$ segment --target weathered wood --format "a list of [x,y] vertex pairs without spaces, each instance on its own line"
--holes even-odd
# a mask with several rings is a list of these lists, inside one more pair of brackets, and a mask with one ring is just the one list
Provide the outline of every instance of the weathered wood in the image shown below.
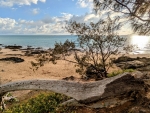
[[94,82],[83,83],[70,81],[58,80],[32,80],[13,82],[8,83],[0,86],[0,94],[5,93],[10,91],[23,90],[47,90],[66,95],[73,98],[82,103],[89,103],[94,102],[101,99],[107,98],[114,97],[118,95],[127,93],[133,91],[145,91],[145,89],[144,82],[140,80],[136,80],[133,76],[127,73],[122,74],[117,76]]

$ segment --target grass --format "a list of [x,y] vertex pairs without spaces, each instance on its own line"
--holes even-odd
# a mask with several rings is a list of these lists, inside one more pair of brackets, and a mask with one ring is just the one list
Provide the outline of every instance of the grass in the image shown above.
[[120,74],[123,74],[125,72],[134,72],[136,70],[131,69],[127,69],[125,70],[121,70],[115,71],[111,73],[108,74],[108,77],[111,77],[116,76]]
[[[64,106],[60,106],[61,103],[70,99],[71,98],[64,95],[51,92],[47,93],[48,92],[42,92],[42,93],[35,96],[34,97],[21,102],[16,102],[12,103],[12,106],[4,111],[3,113],[76,113],[81,110],[81,111],[85,109],[87,111],[91,110],[92,112],[92,109],[87,109],[73,106],[71,107]],[[132,69],[128,69],[124,70],[121,70],[115,71],[111,73],[108,74],[109,77],[111,77],[121,74],[125,72],[134,72],[134,70]],[[10,96],[11,96],[11,94],[7,94]],[[79,113],[81,113],[80,111]]]
[[59,113],[61,110],[61,112],[66,110],[66,108],[65,107],[61,107],[60,104],[65,101],[69,99],[70,99],[70,98],[61,94],[53,93],[43,93],[39,95],[38,95],[35,97],[27,100],[21,103],[20,102],[16,104],[14,102],[14,105],[10,108],[5,110],[3,113]]

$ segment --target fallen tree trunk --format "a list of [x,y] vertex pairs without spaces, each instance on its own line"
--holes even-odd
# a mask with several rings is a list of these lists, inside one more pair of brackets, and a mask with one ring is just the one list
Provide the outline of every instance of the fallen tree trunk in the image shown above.
[[29,80],[25,81],[11,82],[0,86],[0,95],[5,93],[7,92],[19,90],[47,90],[66,95],[75,99],[79,102],[82,103],[89,103],[93,102],[107,98],[111,98],[115,97],[119,95],[127,94],[134,91],[139,92],[142,94],[146,92],[146,86],[142,80],[134,78],[131,74],[127,73],[125,73],[117,76],[94,82],[82,83],[70,81],[58,80]]

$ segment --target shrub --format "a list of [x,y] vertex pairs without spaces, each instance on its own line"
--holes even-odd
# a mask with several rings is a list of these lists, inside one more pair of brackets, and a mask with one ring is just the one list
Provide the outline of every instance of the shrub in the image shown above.
[[67,97],[61,94],[53,93],[43,93],[34,98],[32,98],[27,101],[17,105],[15,105],[12,107],[4,111],[4,113],[55,113],[59,112],[59,110],[65,110],[61,108],[61,109],[59,108],[59,104],[69,99],[69,97]]
[[[69,42],[68,40],[64,43],[56,43],[54,48],[51,52],[49,58],[46,56],[40,55],[37,61],[39,62],[35,64],[39,64],[41,67],[46,61],[50,61],[55,64],[58,59],[61,59],[70,62],[74,63],[76,67],[76,72],[80,74],[82,78],[86,78],[91,79],[89,78],[94,78],[97,80],[106,78],[108,73],[109,68],[112,67],[113,62],[114,58],[111,56],[118,55],[123,48],[125,44],[126,38],[124,37],[119,36],[117,31],[120,29],[121,25],[119,22],[119,18],[116,17],[113,21],[109,16],[106,20],[100,20],[96,23],[91,22],[90,24],[80,23],[70,21],[66,27],[66,28],[69,33],[75,34],[78,36],[77,43],[73,42]],[[74,57],[74,60],[66,59],[69,58],[65,56],[72,55],[69,53],[73,53]],[[83,52],[79,52],[78,53],[77,48],[79,48],[84,51]],[[37,66],[31,65],[35,68]]]
[[135,70],[131,69],[127,69],[125,70],[121,70],[115,71],[111,73],[108,74],[108,77],[112,77],[123,73],[126,72],[133,72]]

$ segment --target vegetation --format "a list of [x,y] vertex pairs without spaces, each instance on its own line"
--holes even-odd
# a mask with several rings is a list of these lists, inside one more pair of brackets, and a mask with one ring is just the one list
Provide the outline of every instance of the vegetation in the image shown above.
[[[108,70],[112,65],[114,60],[111,56],[119,54],[119,49],[123,47],[125,43],[126,39],[118,35],[116,31],[120,29],[121,25],[119,22],[119,17],[117,17],[113,20],[108,16],[107,20],[99,20],[99,22],[95,23],[92,22],[89,24],[73,22],[69,22],[66,28],[69,33],[76,34],[78,37],[78,44],[76,44],[67,40],[65,43],[56,43],[54,48],[51,52],[46,54],[42,54],[38,56],[37,63],[33,62],[31,64],[37,70],[39,66],[43,66],[45,62],[50,61],[55,64],[57,60],[62,59],[74,63],[77,68],[76,71],[78,73],[89,78],[103,79],[104,78],[117,75],[124,72],[131,72],[134,70],[129,70],[119,71],[108,74]],[[97,11],[101,9],[105,10],[109,9],[115,12],[121,12],[125,18],[125,15],[130,21],[134,31],[140,34],[150,34],[150,14],[149,16],[150,8],[150,4],[149,0],[94,0],[95,6],[95,10]],[[50,93],[52,94],[42,94],[37,97],[19,105],[17,105],[3,112],[5,113],[45,113],[52,112],[50,113],[62,112],[68,111],[66,108],[59,107],[59,104],[68,99],[68,97],[58,94]],[[69,53],[74,53],[74,60],[72,61],[66,58],[71,54]],[[76,48],[80,48],[83,52],[78,52]]]
[[100,111],[100,109],[96,109],[92,108],[76,106],[61,106],[61,103],[69,99],[70,99],[70,98],[60,94],[54,93],[44,93],[40,94],[32,98],[19,103],[18,104],[14,103],[13,104],[13,105],[1,113],[85,113],[89,112],[91,113],[95,113]]
[[117,75],[122,74],[125,72],[134,72],[136,70],[130,69],[125,69],[127,70],[123,70],[113,71],[113,72],[108,74],[108,77],[112,77]]
[[150,9],[150,1],[148,0],[95,0],[93,1],[94,3],[95,8],[94,6],[94,8],[96,12],[105,10],[106,12],[106,10],[112,12],[112,13],[116,12],[117,13],[121,13],[120,17],[121,15],[124,18],[128,19],[127,22],[130,23],[134,31],[139,34],[145,35],[149,35],[150,33],[150,13],[149,15]]
[[[39,55],[38,58],[38,63],[36,63],[32,62],[32,66],[36,67],[37,70],[39,66],[43,66],[45,62],[50,61],[51,61],[55,64],[57,63],[56,60],[62,59],[76,64],[74,65],[77,67],[76,72],[83,76],[81,77],[91,78],[102,79],[108,77],[108,71],[109,69],[112,65],[112,60],[113,60],[111,56],[119,54],[120,48],[124,46],[126,39],[118,35],[117,32],[122,26],[123,24],[119,21],[120,17],[121,19],[126,18],[128,23],[129,22],[132,26],[133,30],[137,33],[141,34],[148,35],[150,34],[150,20],[149,16],[150,8],[150,4],[149,0],[94,0],[94,8],[96,12],[105,11],[113,13],[116,12],[120,12],[118,16],[114,16],[112,21],[109,15],[108,18],[104,20],[99,20],[99,22],[95,23],[91,22],[90,24],[80,23],[70,21],[66,27],[66,30],[70,33],[74,34],[78,36],[77,44],[74,43],[76,42],[70,42],[67,40],[64,44],[60,43],[56,43],[54,48],[49,55]],[[66,56],[70,55],[70,53],[74,53],[74,60],[72,61],[68,60]],[[135,48],[137,48],[135,46],[131,46],[129,47],[124,47],[125,52],[126,51],[130,51]],[[82,53],[77,51],[77,48],[81,49]]]
[[[50,54],[43,55],[43,54],[38,56],[38,63],[33,63],[32,61],[32,66],[36,67],[40,65],[41,66],[43,66],[44,62],[48,61],[52,61],[55,64],[58,59],[62,59],[67,61],[70,62],[75,63],[76,68],[77,66],[76,72],[83,76],[81,77],[100,79],[106,78],[108,73],[109,68],[112,66],[113,62],[112,62],[114,58],[110,56],[116,55],[120,53],[120,49],[124,46],[126,39],[127,38],[121,37],[117,34],[117,30],[119,30],[121,26],[121,24],[117,21],[119,21],[119,17],[113,20],[108,16],[109,17],[105,20],[99,20],[99,22],[95,23],[90,22],[90,25],[83,23],[72,22],[72,21],[68,23],[68,26],[66,26],[67,31],[78,36],[77,43],[76,45],[75,42],[70,42],[67,40],[64,44],[60,43],[56,43],[54,48],[51,52]],[[73,53],[74,55],[74,60],[70,60],[66,58]],[[78,52],[76,48],[80,48],[80,52]]]
[[14,105],[10,108],[5,110],[3,113],[54,113],[65,112],[66,108],[65,107],[61,107],[60,104],[65,101],[69,99],[70,98],[63,95],[55,93],[43,93],[34,98],[32,98],[20,104],[20,103],[16,105]]

